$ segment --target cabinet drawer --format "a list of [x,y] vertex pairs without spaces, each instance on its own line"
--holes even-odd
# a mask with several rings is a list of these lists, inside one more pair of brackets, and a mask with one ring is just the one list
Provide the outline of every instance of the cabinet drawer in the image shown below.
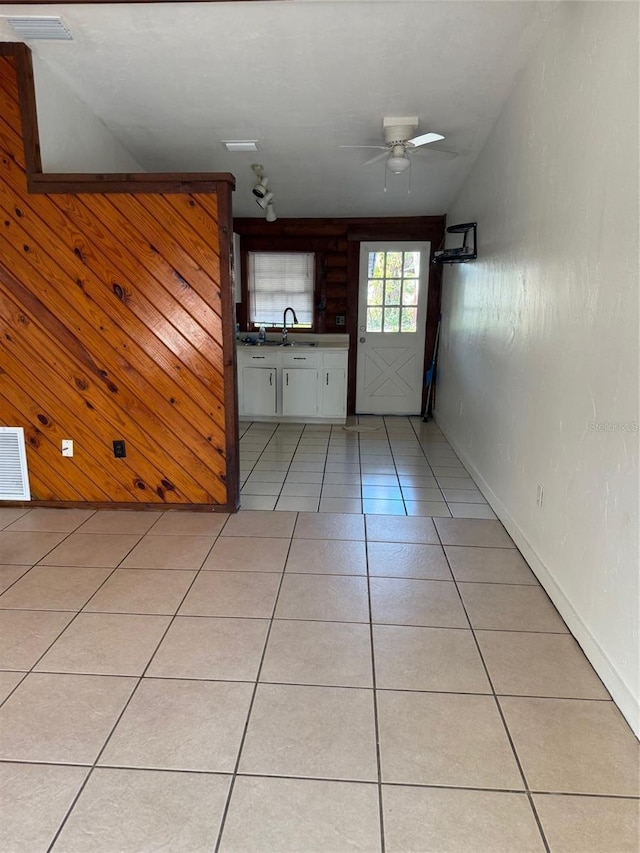
[[327,368],[333,368],[346,367],[347,361],[347,350],[342,350],[344,351],[332,352],[323,351],[323,365]]
[[254,353],[242,352],[239,358],[239,362],[243,365],[258,367],[275,367],[279,366],[279,355],[276,353]]
[[314,368],[318,366],[319,362],[319,353],[299,353],[301,352],[291,353],[283,353],[282,360],[283,368],[290,367],[303,367]]

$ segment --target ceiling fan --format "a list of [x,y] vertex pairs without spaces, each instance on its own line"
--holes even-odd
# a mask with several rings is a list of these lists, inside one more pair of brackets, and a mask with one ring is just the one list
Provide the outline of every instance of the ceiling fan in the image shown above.
[[[342,145],[341,148],[358,148],[381,149],[383,153],[375,156],[362,165],[368,165],[383,159],[387,158],[386,167],[395,174],[402,174],[410,165],[409,155],[436,152],[441,156],[451,158],[458,156],[456,152],[434,147],[432,143],[445,139],[443,135],[432,132],[414,136],[419,124],[418,117],[388,117],[383,119],[383,130],[386,145]],[[426,145],[430,145],[430,149],[419,150]]]

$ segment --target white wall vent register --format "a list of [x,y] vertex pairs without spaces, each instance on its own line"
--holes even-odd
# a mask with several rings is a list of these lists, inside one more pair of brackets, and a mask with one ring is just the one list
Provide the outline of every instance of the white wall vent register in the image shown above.
[[52,40],[74,40],[71,33],[62,21],[60,17],[52,16],[8,16],[7,19],[9,24],[13,30],[18,36],[26,41],[39,39]]
[[25,446],[24,431],[23,427],[0,427],[0,500],[31,500]]

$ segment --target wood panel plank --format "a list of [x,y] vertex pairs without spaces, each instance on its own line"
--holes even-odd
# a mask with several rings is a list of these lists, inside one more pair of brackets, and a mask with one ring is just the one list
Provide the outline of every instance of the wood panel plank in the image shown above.
[[[24,427],[28,469],[33,494],[32,474],[38,477],[40,485],[36,499],[47,499],[53,484],[54,489],[73,490],[59,471],[51,463],[55,456],[54,445],[47,434],[45,419],[49,419],[48,413],[42,411],[30,397],[8,377],[4,377],[0,398],[1,424],[9,426],[19,425]],[[35,425],[30,419],[31,413],[38,408],[37,416],[43,419]],[[85,485],[85,489],[90,491],[96,487],[90,480]],[[50,465],[52,469],[50,476],[47,470]],[[78,491],[78,500],[82,493]]]
[[[135,246],[136,256],[155,276],[174,277],[182,288],[189,287],[220,316],[221,306],[217,285],[219,281],[219,259],[215,255],[209,268],[205,271],[188,256],[175,240],[171,232],[170,223],[159,223],[140,206],[135,204],[135,196],[128,196],[126,214],[117,204],[118,195],[94,195],[90,197],[90,209],[100,218],[109,218],[112,225],[112,233],[123,242],[130,242]],[[82,199],[88,203],[86,194]]]
[[[47,410],[57,412],[56,418],[68,438],[73,438],[76,443],[76,457],[95,462],[98,470],[107,477],[114,464],[112,446],[114,438],[128,439],[128,454],[125,460],[116,460],[119,469],[124,469],[124,476],[113,480],[110,491],[118,490],[117,500],[138,499],[139,490],[157,490],[163,480],[169,480],[168,475],[154,467],[138,449],[139,445],[132,439],[130,428],[118,406],[111,405],[108,396],[85,376],[77,371],[69,359],[54,349],[54,344],[35,326],[34,319],[24,312],[21,324],[22,335],[5,333],[4,349],[2,359],[4,369],[32,389]],[[0,294],[0,303],[3,319],[14,320],[14,312],[4,294]],[[184,496],[172,497],[179,487],[172,483],[168,500],[185,503]]]
[[[118,298],[137,315],[143,325],[154,330],[154,334],[171,343],[171,347],[180,350],[182,360],[193,370],[203,369],[209,380],[210,366],[207,362],[209,358],[217,359],[220,355],[221,345],[215,341],[181,303],[171,296],[160,284],[143,277],[140,263],[132,260],[126,249],[111,237],[107,223],[99,222],[90,216],[83,202],[83,197],[66,196],[60,195],[51,198],[69,224],[77,229],[74,234],[74,251],[87,266],[103,281],[109,281]],[[221,322],[219,316],[200,303],[199,307],[210,315],[208,319],[221,337]],[[153,293],[153,301],[146,296],[147,289]],[[122,290],[122,296],[118,296],[118,285]],[[220,397],[224,393],[220,385]],[[137,286],[140,280],[144,286]]]
[[105,488],[111,479],[108,475],[99,482],[95,482],[78,463],[78,459],[74,458],[73,465],[65,467],[73,471],[73,476],[66,475],[60,464],[61,440],[70,436],[45,407],[31,397],[25,387],[31,383],[14,381],[9,373],[5,358],[0,355],[3,373],[0,400],[3,425],[11,426],[20,425],[25,429],[26,454],[30,479],[33,471],[38,475],[40,484],[36,493],[32,484],[32,498],[39,500],[52,500],[59,494],[67,495],[69,500],[80,500],[86,495],[92,495],[93,500],[107,501],[109,497]]
[[[134,370],[123,371],[120,377],[114,372],[108,373],[103,369],[99,341],[91,353],[87,350],[85,340],[89,335],[82,334],[82,341],[70,331],[74,326],[73,315],[66,302],[58,300],[50,306],[41,298],[30,312],[27,303],[37,301],[26,295],[21,296],[20,307],[25,319],[48,326],[50,337],[65,344],[63,352],[52,352],[49,361],[67,365],[67,370],[57,388],[62,389],[68,386],[81,393],[88,412],[83,415],[85,420],[91,412],[99,413],[101,421],[110,412],[113,430],[111,436],[103,435],[104,446],[110,447],[113,438],[124,437],[138,448],[147,449],[150,456],[158,453],[152,437],[154,430],[161,430],[165,424],[165,439],[170,437],[168,417],[160,420],[156,411],[148,408],[146,401],[130,387],[125,377],[136,375]],[[219,473],[206,466],[202,458],[181,445],[173,461],[174,465],[189,470],[191,479],[204,484],[205,490],[219,498],[222,487]],[[10,299],[18,288],[15,284],[5,299],[2,316],[11,314]],[[220,453],[207,444],[203,449],[212,460],[219,461]],[[5,253],[17,266],[22,259],[5,246]],[[155,474],[148,475],[152,481],[172,478],[156,469]],[[41,339],[37,345],[33,344],[31,348],[50,351],[46,339]],[[43,279],[40,296],[53,292]],[[25,324],[16,314],[13,326],[22,329]],[[38,277],[31,271],[31,279],[38,282]],[[174,469],[173,478],[180,482],[180,478]],[[119,396],[117,405],[112,398],[115,393]],[[67,319],[65,311],[71,313],[71,320]],[[189,502],[189,497],[184,497],[182,502]],[[190,429],[185,423],[185,433]],[[147,391],[153,397],[152,388]],[[71,365],[67,358],[74,359]],[[0,291],[0,305],[3,295]],[[196,502],[204,502],[200,497]]]
[[[131,322],[129,311],[115,293],[112,286],[95,276],[89,276],[83,253],[85,242],[77,239],[68,247],[68,251],[61,264],[70,271],[84,296],[92,299],[104,310],[104,316],[96,318],[96,325],[102,331],[109,316],[115,316],[125,329]],[[29,246],[28,256],[32,263],[37,256],[30,245],[32,235],[41,235],[41,241],[50,243],[54,238],[54,231],[46,222],[55,227],[55,233],[59,233],[69,226],[56,208],[49,209],[48,200],[43,197],[32,196],[28,199],[30,207],[23,206],[19,222],[13,222],[13,229],[18,231],[20,237],[30,243],[18,241],[22,247]],[[200,384],[193,395],[195,399],[207,399],[207,391],[221,394],[222,381],[220,377],[215,385],[216,375],[204,385]],[[219,401],[206,415],[222,426],[221,405]],[[171,352],[174,364],[176,355],[180,353],[180,346],[165,346]],[[27,217],[31,234],[22,232],[20,223]],[[8,215],[10,212],[4,201],[4,188],[0,184],[0,201]],[[11,173],[12,165],[1,163],[0,167],[6,175]],[[186,373],[178,363],[173,372],[182,378]],[[32,206],[37,209],[41,216],[29,218]],[[49,261],[47,275],[56,275],[52,265]],[[175,399],[176,388],[172,388],[168,400]],[[46,265],[48,258],[41,258],[41,263]],[[147,339],[142,337],[139,342],[144,345]],[[155,333],[153,341],[162,339]],[[65,280],[64,287],[68,290],[69,282]],[[155,368],[153,363],[151,368],[155,376]],[[158,356],[152,354],[155,363]],[[59,216],[53,221],[52,214]],[[11,177],[5,183],[11,183]]]

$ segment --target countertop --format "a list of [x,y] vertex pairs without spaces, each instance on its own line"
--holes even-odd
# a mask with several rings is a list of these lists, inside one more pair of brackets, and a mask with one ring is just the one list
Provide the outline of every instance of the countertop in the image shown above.
[[257,343],[257,333],[243,334],[237,342],[238,348],[253,348],[264,347],[271,348],[290,347],[311,348],[315,350],[329,349],[334,350],[349,350],[349,335],[343,334],[289,333],[287,344],[283,345],[280,333],[267,335],[267,340],[263,343]]

